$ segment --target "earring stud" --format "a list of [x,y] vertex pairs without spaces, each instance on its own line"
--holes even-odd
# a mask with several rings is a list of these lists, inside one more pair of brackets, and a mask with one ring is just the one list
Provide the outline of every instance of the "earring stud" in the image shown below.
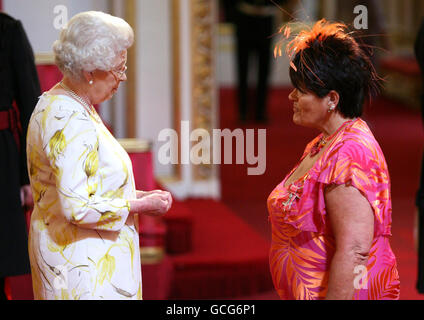
[[93,80],[90,80],[89,83],[91,86],[93,84]]

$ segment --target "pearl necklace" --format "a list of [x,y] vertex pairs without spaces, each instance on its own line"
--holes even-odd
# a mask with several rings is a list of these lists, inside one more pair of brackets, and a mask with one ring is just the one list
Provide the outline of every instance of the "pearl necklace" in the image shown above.
[[92,105],[87,103],[82,97],[77,94],[71,89],[61,81],[60,81],[59,85],[68,92],[71,96],[73,98],[83,105],[87,112],[92,115],[94,119],[98,122],[102,121],[96,111]]

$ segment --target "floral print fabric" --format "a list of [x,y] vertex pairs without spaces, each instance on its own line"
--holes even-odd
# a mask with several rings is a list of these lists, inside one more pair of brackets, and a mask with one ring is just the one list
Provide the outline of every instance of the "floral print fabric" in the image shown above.
[[285,183],[314,145],[321,138],[321,134],[308,144],[300,161],[277,187],[272,192],[267,201],[269,216],[272,228],[272,239],[270,253],[270,268],[275,288],[282,299],[324,299],[326,295],[331,261],[335,251],[335,242],[325,205],[325,188],[330,185],[350,184],[358,189],[369,202],[374,212],[374,237],[366,270],[359,270],[353,299],[367,300],[372,299],[399,299],[399,279],[396,264],[396,260],[389,243],[391,224],[391,213],[390,182],[387,166],[382,152],[366,123],[359,118],[344,127],[337,135],[329,147],[317,161],[305,176],[285,188]]
[[137,197],[131,163],[128,155],[105,127],[101,121],[94,118],[76,101],[66,95],[50,95],[43,93],[31,117],[27,137],[28,166],[34,202],[29,238],[29,250],[35,299],[142,299],[141,273],[137,219],[129,214],[129,204],[128,199]]

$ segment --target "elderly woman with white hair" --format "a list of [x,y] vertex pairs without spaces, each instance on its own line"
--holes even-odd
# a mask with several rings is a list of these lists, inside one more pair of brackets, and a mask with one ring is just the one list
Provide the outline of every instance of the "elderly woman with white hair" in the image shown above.
[[150,192],[136,191],[131,162],[127,154],[102,123],[93,105],[111,98],[118,88],[121,81],[125,81],[127,50],[133,43],[133,30],[124,20],[101,12],[90,11],[78,14],[71,19],[53,46],[56,63],[63,74],[63,80],[41,96],[30,120],[27,143],[28,163],[34,202],[29,239],[29,250],[35,299],[142,299],[141,267],[139,253],[138,214],[158,216],[168,211],[173,201],[168,192],[157,190]]

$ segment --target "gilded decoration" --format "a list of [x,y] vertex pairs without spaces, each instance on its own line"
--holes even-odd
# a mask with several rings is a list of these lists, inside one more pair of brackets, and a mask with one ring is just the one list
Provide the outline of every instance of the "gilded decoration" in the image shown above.
[[[213,39],[214,17],[214,2],[209,0],[191,0],[192,50],[192,129],[201,128],[207,130],[212,138],[214,103],[214,74],[213,69],[214,61],[213,57],[214,51]],[[194,180],[206,180],[212,178],[212,164],[201,164],[193,166]],[[212,153],[211,148],[209,156],[211,157]]]

